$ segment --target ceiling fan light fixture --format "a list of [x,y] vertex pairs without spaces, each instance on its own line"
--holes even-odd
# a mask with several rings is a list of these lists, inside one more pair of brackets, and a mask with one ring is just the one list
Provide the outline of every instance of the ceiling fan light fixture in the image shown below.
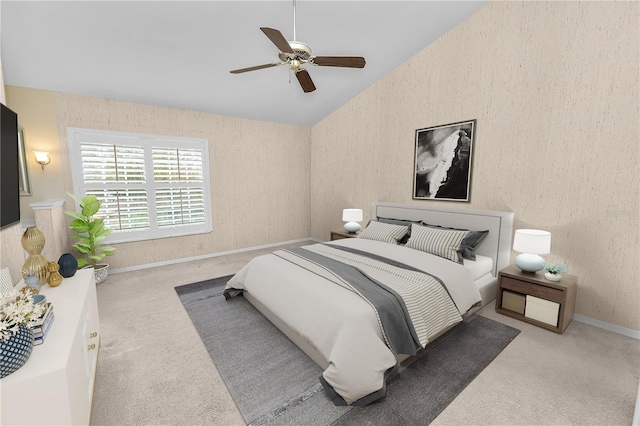
[[302,62],[296,59],[294,59],[290,61],[290,69],[294,71],[297,71],[300,67]]
[[284,64],[289,64],[290,70],[294,71],[303,91],[307,93],[314,91],[316,88],[310,76],[307,71],[301,68],[302,64],[309,63],[316,66],[346,67],[349,68],[363,68],[366,64],[364,57],[340,56],[312,56],[312,49],[306,44],[301,42],[295,41],[296,36],[295,23],[295,0],[293,0],[294,12],[294,41],[287,41],[279,30],[267,27],[260,27],[261,30],[278,49],[278,56],[281,62],[233,70],[229,73],[236,74],[277,66]]

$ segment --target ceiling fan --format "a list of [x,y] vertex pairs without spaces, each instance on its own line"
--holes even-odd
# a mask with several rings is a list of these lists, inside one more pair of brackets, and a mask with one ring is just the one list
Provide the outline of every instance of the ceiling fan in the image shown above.
[[[305,93],[313,92],[316,88],[308,72],[301,67],[304,63],[319,66],[346,67],[351,68],[363,68],[366,64],[364,57],[348,56],[313,56],[311,48],[307,44],[297,41],[287,41],[280,31],[276,29],[265,27],[260,27],[262,31],[279,50],[278,55],[280,61],[251,67],[238,69],[229,72],[233,74],[236,74],[268,68],[287,64],[294,73],[301,87]],[[296,39],[295,16],[295,0],[293,2],[294,24],[294,40]]]

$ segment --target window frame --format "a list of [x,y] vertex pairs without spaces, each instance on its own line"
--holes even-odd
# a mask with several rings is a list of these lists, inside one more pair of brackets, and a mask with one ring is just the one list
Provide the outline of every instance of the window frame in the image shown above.
[[[144,150],[145,166],[145,183],[140,183],[140,188],[145,188],[147,192],[147,199],[149,210],[149,228],[125,230],[115,230],[107,236],[105,242],[109,244],[151,240],[209,233],[212,232],[211,193],[208,139],[192,138],[136,133],[69,127],[67,131],[74,194],[81,199],[88,189],[118,188],[128,186],[124,184],[110,184],[106,183],[86,184],[84,180],[84,173],[82,165],[81,143],[96,143],[100,144],[142,146]],[[200,224],[192,224],[162,227],[158,227],[156,210],[155,189],[164,186],[181,187],[185,185],[175,182],[170,184],[154,182],[153,164],[151,154],[152,148],[198,149],[202,151],[202,164],[204,196],[205,222]],[[79,206],[74,202],[76,211],[80,211]]]

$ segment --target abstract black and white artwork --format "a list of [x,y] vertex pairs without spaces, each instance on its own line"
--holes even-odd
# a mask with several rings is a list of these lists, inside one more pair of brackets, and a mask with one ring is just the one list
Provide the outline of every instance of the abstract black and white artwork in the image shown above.
[[416,130],[413,199],[425,199],[459,201],[469,201],[472,153],[476,120],[467,121],[443,125]]

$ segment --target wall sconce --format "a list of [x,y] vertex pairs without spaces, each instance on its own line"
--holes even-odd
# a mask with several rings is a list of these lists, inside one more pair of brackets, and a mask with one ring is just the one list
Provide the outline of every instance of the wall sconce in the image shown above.
[[50,163],[50,158],[47,152],[34,151],[35,156],[36,158],[36,162],[40,164],[42,168],[42,170],[44,170],[44,166]]

